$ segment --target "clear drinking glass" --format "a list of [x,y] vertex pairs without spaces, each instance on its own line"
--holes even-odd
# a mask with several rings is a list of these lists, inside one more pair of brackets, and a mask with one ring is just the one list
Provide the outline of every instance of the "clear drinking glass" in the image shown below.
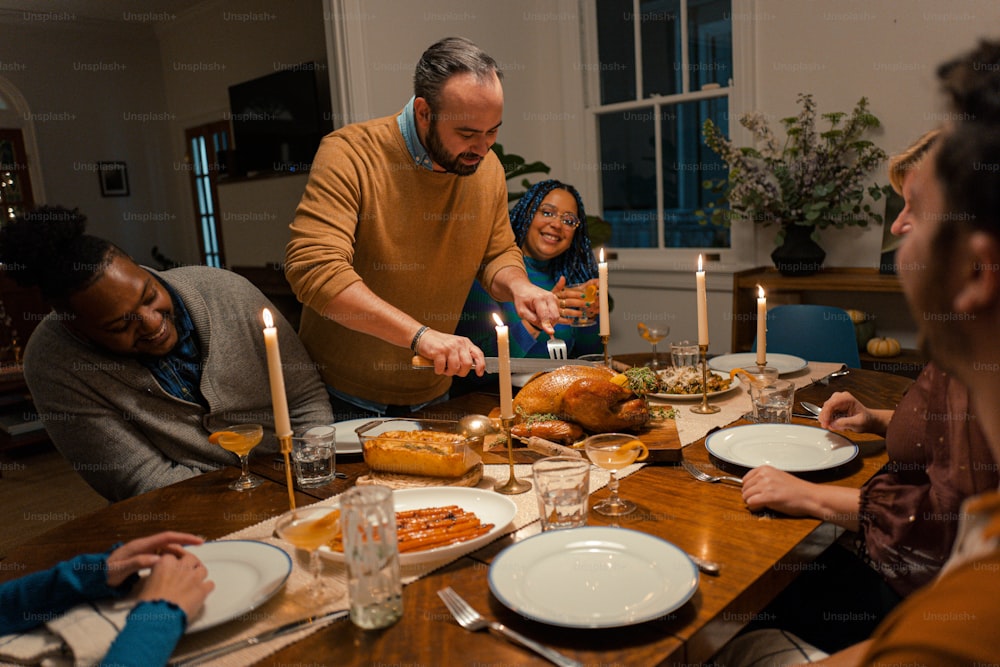
[[634,435],[621,433],[606,433],[592,436],[583,441],[588,458],[595,464],[610,471],[610,480],[608,485],[610,493],[609,497],[593,506],[594,511],[607,516],[620,516],[634,512],[637,506],[632,502],[621,498],[618,493],[619,483],[617,476],[618,471],[637,461],[644,460],[648,455],[647,447]]
[[759,423],[791,423],[791,417],[795,386],[793,382],[779,379],[774,381],[767,385],[758,387],[751,385],[750,393],[752,402],[754,422]]
[[698,345],[687,340],[670,343],[670,348],[672,364],[675,368],[690,367],[697,367],[699,364],[700,351]]
[[587,509],[589,490],[590,463],[585,459],[579,457],[557,456],[540,459],[532,464],[532,473],[543,531],[584,526],[587,522]]
[[357,626],[366,629],[382,628],[393,624],[402,616],[403,608],[395,514],[391,488],[377,485],[352,487],[341,496],[344,550],[348,573],[348,585],[350,600],[350,617]]
[[214,442],[226,450],[238,455],[241,466],[241,476],[228,487],[233,490],[244,491],[255,488],[261,484],[263,480],[249,473],[248,460],[250,451],[261,442],[263,435],[262,424],[239,424],[227,427],[225,430],[211,434],[210,441]]

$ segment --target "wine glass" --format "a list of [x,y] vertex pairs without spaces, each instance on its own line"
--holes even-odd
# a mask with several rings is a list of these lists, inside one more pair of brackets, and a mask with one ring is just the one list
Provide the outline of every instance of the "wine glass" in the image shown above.
[[227,450],[238,455],[241,465],[241,476],[228,487],[233,490],[244,491],[255,488],[261,484],[263,479],[250,475],[248,465],[249,453],[255,446],[261,442],[263,435],[263,427],[259,424],[240,424],[231,426],[224,430],[213,433],[209,440]]
[[633,435],[621,433],[605,433],[588,437],[583,444],[588,457],[592,463],[610,471],[609,487],[610,493],[609,497],[593,506],[594,511],[607,516],[619,516],[631,513],[636,509],[635,503],[622,499],[618,493],[619,482],[616,473],[636,461],[645,460],[649,453],[645,445]]
[[652,345],[652,360],[645,365],[654,370],[658,370],[661,366],[658,357],[657,343],[667,337],[670,331],[670,326],[661,322],[656,322],[649,324],[642,322],[638,322],[637,327],[640,336]]
[[307,507],[290,510],[276,520],[275,531],[279,537],[296,547],[309,552],[309,570],[313,581],[309,590],[309,597],[314,601],[322,597],[326,591],[321,581],[321,567],[319,553],[319,547],[329,542],[341,532],[340,521],[340,510],[329,507]]

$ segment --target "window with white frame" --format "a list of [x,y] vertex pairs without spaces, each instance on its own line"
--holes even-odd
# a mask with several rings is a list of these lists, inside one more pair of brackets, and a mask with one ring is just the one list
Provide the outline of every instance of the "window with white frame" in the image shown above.
[[734,76],[731,0],[598,0],[583,4],[591,13],[590,48],[600,64],[590,78],[589,111],[594,114],[603,216],[611,224],[613,248],[730,248],[730,229],[706,223],[695,214],[714,195],[703,187],[704,180],[725,177],[726,165],[703,143],[701,129],[706,118],[723,127],[728,127]]

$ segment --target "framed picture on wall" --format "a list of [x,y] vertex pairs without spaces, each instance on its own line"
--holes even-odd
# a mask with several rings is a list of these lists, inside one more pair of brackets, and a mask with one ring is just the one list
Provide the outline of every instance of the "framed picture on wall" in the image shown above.
[[125,162],[97,162],[98,172],[102,196],[106,197],[129,196],[129,189],[127,169]]

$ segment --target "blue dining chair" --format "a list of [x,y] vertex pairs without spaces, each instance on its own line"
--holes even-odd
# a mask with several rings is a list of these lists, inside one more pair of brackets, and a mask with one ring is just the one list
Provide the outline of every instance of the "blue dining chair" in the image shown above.
[[[842,308],[820,305],[794,304],[777,306],[767,311],[766,351],[797,356],[810,361],[843,363],[852,368],[860,368],[861,364],[853,322],[847,312]],[[756,338],[751,351],[757,351],[757,342]]]

